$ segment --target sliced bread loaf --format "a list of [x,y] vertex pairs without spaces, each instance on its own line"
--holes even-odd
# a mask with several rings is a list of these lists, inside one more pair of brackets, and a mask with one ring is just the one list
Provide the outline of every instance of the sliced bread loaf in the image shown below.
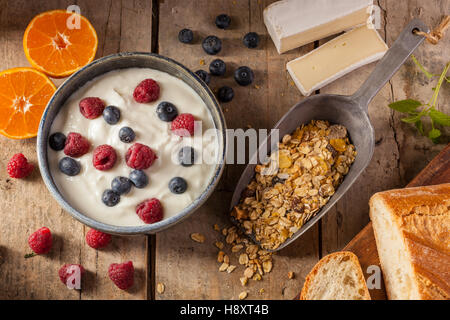
[[387,293],[389,299],[411,300],[428,299],[450,299],[450,183],[441,185],[393,190],[377,193],[370,199],[370,217],[372,221],[379,256]]
[[357,256],[350,252],[343,251],[330,254],[321,259],[314,267],[305,279],[305,283],[300,296],[300,300],[371,300],[370,295],[368,291],[363,273]]

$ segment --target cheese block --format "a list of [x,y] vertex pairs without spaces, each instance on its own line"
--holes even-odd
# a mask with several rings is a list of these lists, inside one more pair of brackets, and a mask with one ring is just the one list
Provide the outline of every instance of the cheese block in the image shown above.
[[352,71],[362,66],[382,58],[388,49],[386,44],[375,29],[365,26],[356,28],[340,36],[333,39],[316,49],[305,55],[287,63],[287,69],[295,83],[304,96],[308,96],[314,91],[321,88],[326,85]]
[[273,3],[264,9],[264,21],[270,35],[277,49],[280,54],[303,45],[352,28],[366,23],[371,15],[372,10],[373,0],[284,0]]

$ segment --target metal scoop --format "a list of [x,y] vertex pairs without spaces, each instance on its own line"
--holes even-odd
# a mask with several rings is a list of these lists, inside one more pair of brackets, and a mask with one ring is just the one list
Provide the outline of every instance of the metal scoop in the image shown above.
[[[338,201],[351,186],[370,162],[374,151],[375,142],[374,131],[368,116],[368,105],[372,99],[391,78],[418,46],[424,41],[424,37],[417,35],[415,31],[429,32],[428,28],[422,21],[415,19],[409,23],[392,46],[386,53],[373,72],[357,92],[350,96],[326,94],[320,94],[304,99],[289,110],[273,128],[279,129],[279,137],[282,138],[286,134],[291,134],[296,128],[313,120],[326,120],[331,123],[343,125],[347,128],[350,139],[357,151],[357,156],[347,175],[327,204],[312,218],[299,229],[294,235],[273,251],[277,251],[285,247],[297,239],[326,214],[331,207]],[[230,210],[240,202],[241,194],[253,178],[255,173],[255,164],[248,164],[240,178],[232,198]],[[260,146],[271,152],[271,135],[266,140],[262,142]],[[256,163],[258,152],[251,159],[250,163]],[[252,233],[249,237],[258,244]],[[236,220],[232,217],[233,223],[239,226]]]

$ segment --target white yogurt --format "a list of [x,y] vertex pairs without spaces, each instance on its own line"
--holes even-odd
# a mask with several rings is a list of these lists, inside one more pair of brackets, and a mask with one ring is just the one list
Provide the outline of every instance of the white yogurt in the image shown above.
[[[207,153],[217,159],[217,135],[206,134],[206,130],[214,128],[214,124],[205,104],[192,88],[182,81],[166,73],[151,69],[130,68],[110,72],[96,78],[77,90],[63,106],[52,124],[51,133],[61,132],[66,135],[70,132],[78,132],[90,141],[92,147],[88,153],[77,159],[81,165],[81,172],[76,176],[70,177],[60,172],[58,165],[59,160],[65,156],[63,151],[57,152],[48,147],[48,155],[52,177],[63,197],[76,209],[87,216],[101,222],[118,226],[136,226],[145,224],[135,213],[136,206],[144,200],[155,197],[161,201],[166,219],[177,214],[190,204],[204,191],[213,175],[215,166],[211,161],[199,163],[189,167],[184,167],[172,160],[173,154],[177,152],[185,145],[192,145],[200,156]],[[142,189],[133,188],[128,194],[122,195],[119,203],[113,207],[107,207],[101,200],[103,190],[111,188],[111,181],[118,176],[128,177],[132,169],[125,164],[125,155],[128,148],[136,142],[147,145],[155,151],[158,157],[151,167],[145,170],[149,178],[149,185]],[[170,132],[170,122],[161,122],[156,113],[156,107],[162,101],[169,101],[177,107],[179,113],[192,113],[196,120],[202,122],[202,127],[196,127],[196,137],[178,137]],[[99,97],[108,105],[117,106],[121,112],[120,121],[115,125],[108,125],[102,116],[93,120],[86,119],[79,111],[79,101],[86,97]],[[134,101],[133,96],[134,89],[143,79],[151,78],[159,83],[161,90],[159,99],[153,103],[141,104]],[[92,163],[93,149],[102,144],[111,145],[116,151],[118,158],[113,168],[104,172],[95,169]],[[185,179],[189,185],[187,191],[179,195],[171,193],[168,187],[170,179],[177,176]],[[136,132],[136,139],[131,143],[123,143],[118,136],[119,130],[125,126],[131,127]]]

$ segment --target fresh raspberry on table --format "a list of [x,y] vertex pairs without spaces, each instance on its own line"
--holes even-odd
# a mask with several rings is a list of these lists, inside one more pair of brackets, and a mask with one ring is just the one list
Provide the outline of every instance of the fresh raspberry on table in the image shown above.
[[95,148],[93,152],[93,163],[94,167],[98,170],[103,171],[111,169],[114,165],[117,159],[117,155],[116,152],[113,147],[110,146],[105,144],[106,145],[101,145]]
[[100,249],[105,247],[110,243],[111,239],[112,238],[110,234],[104,233],[100,231],[94,229],[90,229],[87,233],[85,239],[86,237],[86,243],[92,248],[96,249]]
[[146,224],[150,224],[155,223],[162,220],[163,216],[163,209],[161,204],[159,200],[155,198],[153,198],[144,201],[137,206],[136,208],[136,212],[140,219],[144,221]]
[[[52,246],[52,236],[50,230],[46,227],[42,227],[30,235],[28,239],[28,244],[35,254],[45,254],[49,252]],[[34,256],[34,254],[30,254],[25,257],[29,257]]]
[[127,290],[133,285],[134,281],[134,269],[132,261],[129,261],[124,263],[118,264],[114,263],[110,265],[108,269],[108,273],[109,277],[117,287],[123,290]]
[[[85,270],[83,266],[79,264],[64,264],[60,269],[58,273],[59,277],[63,284],[69,287],[77,289],[81,289],[81,287],[77,287],[76,275],[78,274],[80,278],[79,280],[81,284],[81,277],[85,274]],[[68,283],[68,280],[72,281],[70,282],[72,283]],[[74,274],[74,277],[70,277],[73,276]]]
[[7,165],[7,171],[10,177],[13,178],[24,178],[28,176],[33,170],[34,169],[34,165],[28,162],[27,158],[21,153],[18,153],[13,156],[9,161]]
[[89,151],[90,145],[89,141],[80,134],[72,132],[67,135],[67,136],[64,149],[64,153],[68,156],[73,157],[80,157],[85,154]]
[[82,99],[79,103],[79,108],[81,113],[85,118],[90,119],[94,119],[100,116],[103,112],[105,108],[105,104],[100,98],[96,97],[89,97]]
[[149,103],[155,101],[159,98],[160,94],[160,88],[157,82],[152,79],[146,79],[141,82],[138,85],[135,89],[133,93],[133,96],[136,102],[141,103]]
[[172,122],[171,127],[172,132],[177,135],[182,137],[186,137],[194,135],[194,128],[195,120],[193,115],[188,113],[178,115]]
[[141,170],[149,168],[158,157],[153,150],[149,147],[145,145],[138,143],[134,143],[127,151],[125,157],[127,165],[131,168]]

